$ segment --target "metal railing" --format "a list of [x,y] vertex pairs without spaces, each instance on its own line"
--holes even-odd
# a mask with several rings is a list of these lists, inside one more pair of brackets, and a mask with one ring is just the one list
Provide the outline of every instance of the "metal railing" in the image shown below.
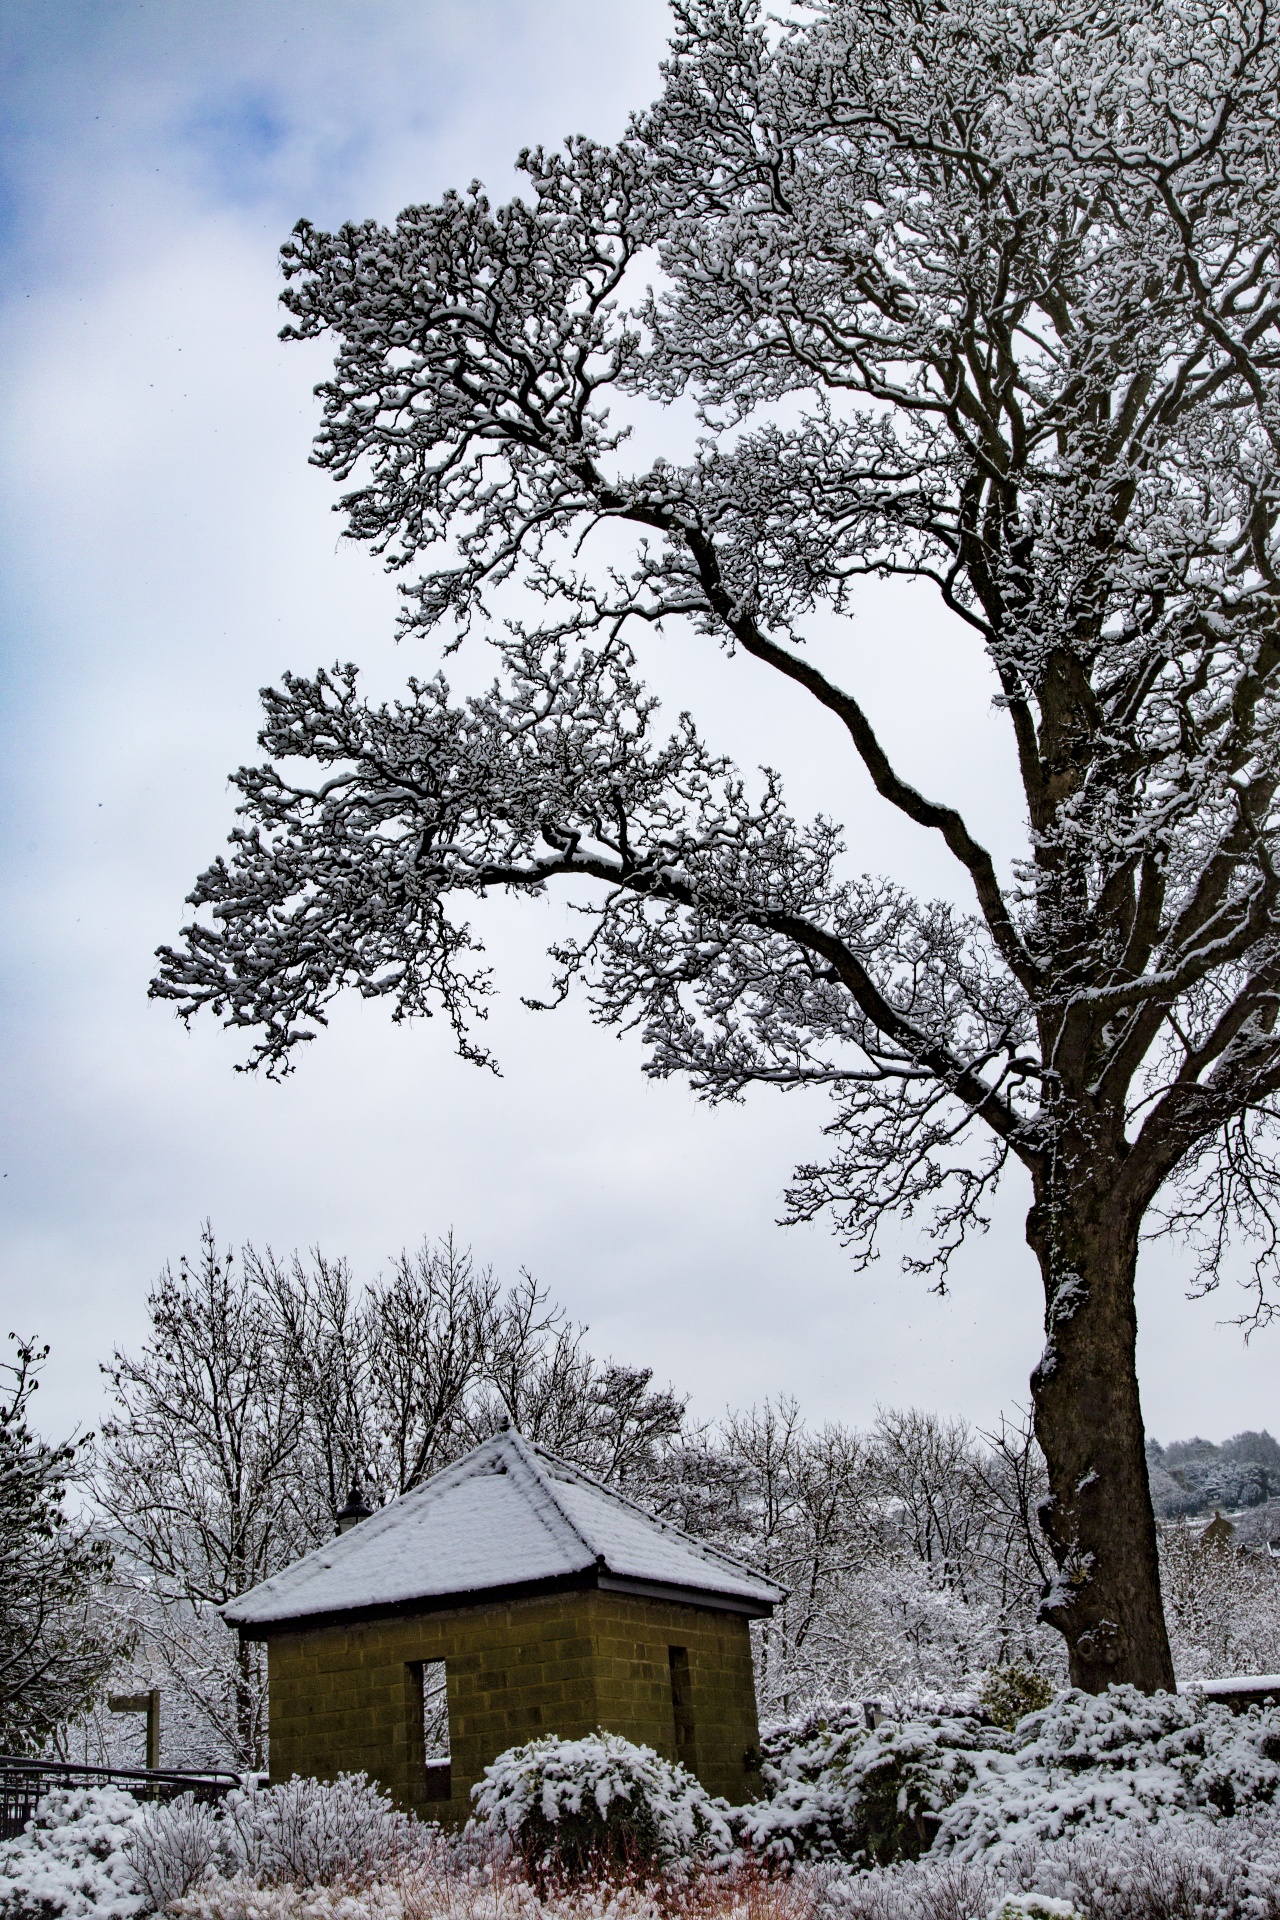
[[202,1803],[213,1803],[241,1784],[239,1775],[216,1770],[188,1771],[94,1766],[0,1754],[0,1839],[16,1838],[35,1814],[39,1802],[51,1789],[111,1785],[119,1786],[141,1801],[164,1802],[189,1792]]

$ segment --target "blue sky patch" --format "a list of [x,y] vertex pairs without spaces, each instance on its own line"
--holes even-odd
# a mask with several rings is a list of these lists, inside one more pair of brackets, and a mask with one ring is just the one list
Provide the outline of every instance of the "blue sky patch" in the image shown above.
[[242,88],[214,100],[206,100],[187,117],[178,131],[181,141],[199,161],[204,184],[217,198],[239,204],[252,203],[270,194],[275,186],[276,164],[290,136],[291,125],[282,105],[262,88]]

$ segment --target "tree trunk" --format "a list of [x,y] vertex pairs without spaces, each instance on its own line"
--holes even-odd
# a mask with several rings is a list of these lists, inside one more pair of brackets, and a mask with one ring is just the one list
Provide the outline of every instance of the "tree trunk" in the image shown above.
[[246,1640],[243,1636],[238,1636],[236,1668],[236,1714],[241,1764],[256,1772],[262,1772],[265,1762],[262,1719],[261,1678],[262,1649]]
[[1027,1239],[1041,1262],[1046,1298],[1046,1348],[1031,1378],[1036,1434],[1047,1463],[1050,1493],[1039,1514],[1059,1572],[1041,1602],[1041,1618],[1061,1631],[1068,1644],[1071,1683],[1093,1694],[1122,1681],[1148,1692],[1175,1687],[1160,1588],[1155,1524],[1150,1493],[1136,1369],[1136,1313],[1134,1289],[1138,1224],[1117,1220],[1108,1199],[1114,1192],[1110,1169],[1062,1194],[1038,1193],[1027,1224]]

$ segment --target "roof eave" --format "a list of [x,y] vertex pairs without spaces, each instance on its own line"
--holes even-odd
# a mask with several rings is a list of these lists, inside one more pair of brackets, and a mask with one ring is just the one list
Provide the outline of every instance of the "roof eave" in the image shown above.
[[602,1572],[595,1583],[600,1590],[632,1594],[641,1597],[661,1599],[711,1610],[740,1613],[752,1618],[767,1618],[786,1595],[779,1590],[777,1599],[722,1593],[624,1577]]
[[226,1625],[238,1631],[243,1640],[263,1641],[282,1634],[456,1610],[571,1591],[598,1590],[664,1600],[705,1610],[743,1614],[750,1618],[769,1618],[777,1600],[725,1593],[630,1578],[592,1567],[583,1571],[497,1587],[435,1595],[417,1596],[363,1606],[244,1620],[234,1618],[234,1602],[221,1609]]

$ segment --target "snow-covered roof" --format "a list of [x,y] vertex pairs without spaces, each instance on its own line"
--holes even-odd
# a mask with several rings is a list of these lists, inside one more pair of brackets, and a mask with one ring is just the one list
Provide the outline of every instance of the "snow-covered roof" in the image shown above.
[[462,1459],[221,1609],[228,1624],[251,1630],[282,1622],[425,1602],[435,1605],[500,1589],[558,1582],[661,1593],[757,1614],[768,1613],[785,1591],[735,1559],[688,1536],[509,1429],[480,1444]]

